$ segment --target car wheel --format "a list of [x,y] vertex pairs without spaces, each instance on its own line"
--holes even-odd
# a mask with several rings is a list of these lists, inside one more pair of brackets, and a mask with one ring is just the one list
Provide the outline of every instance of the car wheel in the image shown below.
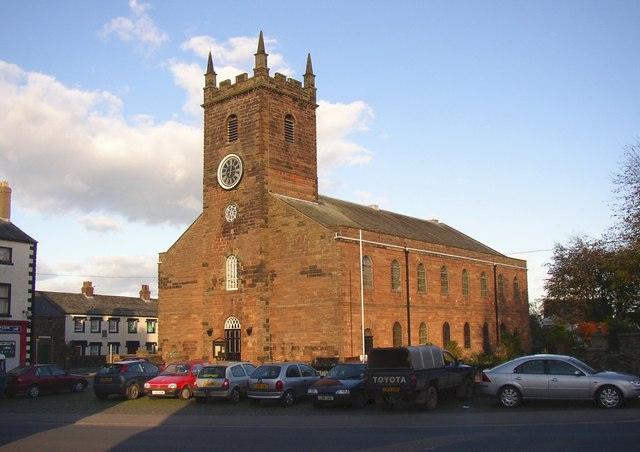
[[282,406],[288,407],[289,406],[293,405],[295,401],[295,397],[293,392],[291,390],[287,390],[283,395],[281,401]]
[[39,386],[37,385],[33,385],[29,388],[28,392],[28,396],[31,398],[37,398],[40,394]]
[[438,392],[436,387],[432,385],[427,388],[426,393],[426,399],[425,408],[430,411],[435,410],[438,404]]
[[467,378],[462,383],[459,387],[456,394],[458,398],[465,399],[471,399],[473,396],[474,384],[471,379]]
[[234,388],[231,393],[229,398],[230,402],[234,403],[234,404],[239,402],[241,398],[241,395],[239,390],[237,389],[239,388]]
[[359,409],[363,408],[366,404],[367,400],[366,396],[364,392],[359,392],[354,395],[353,403],[352,401],[352,406]]
[[512,386],[504,386],[499,390],[498,395],[498,399],[501,405],[506,408],[512,408],[517,406],[522,402],[522,397],[519,390]]
[[132,400],[137,399],[140,395],[140,389],[138,384],[137,383],[133,383],[127,387],[126,394],[126,398],[130,400]]
[[179,398],[183,400],[188,400],[191,396],[191,392],[189,387],[187,386],[186,386],[181,389],[179,394]]
[[624,404],[624,398],[622,393],[617,387],[608,385],[602,387],[597,391],[596,398],[597,403],[602,407],[609,409],[614,408],[618,408]]
[[85,383],[81,381],[75,383],[72,389],[73,392],[83,392],[86,387]]
[[207,399],[206,397],[195,397],[196,402],[202,404],[206,403]]

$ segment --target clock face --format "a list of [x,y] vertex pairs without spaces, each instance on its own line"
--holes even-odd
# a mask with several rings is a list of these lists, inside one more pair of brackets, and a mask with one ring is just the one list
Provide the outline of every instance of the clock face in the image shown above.
[[222,188],[228,190],[234,188],[239,182],[242,176],[243,170],[242,160],[236,154],[230,154],[223,158],[218,167],[218,182]]
[[230,204],[226,207],[225,212],[225,218],[227,222],[231,223],[236,219],[238,210],[236,205],[234,204]]

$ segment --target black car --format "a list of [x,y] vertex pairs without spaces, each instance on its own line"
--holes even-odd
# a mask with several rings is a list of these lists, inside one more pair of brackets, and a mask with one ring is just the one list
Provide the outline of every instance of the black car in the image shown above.
[[346,363],[337,365],[330,370],[325,377],[317,381],[308,389],[307,393],[316,408],[323,405],[350,405],[360,408],[364,407],[371,398],[368,390],[366,387],[366,374],[367,368],[366,364],[358,363]]
[[144,383],[158,375],[159,371],[158,367],[145,360],[130,360],[107,364],[98,371],[94,379],[94,394],[100,399],[106,399],[109,395],[114,394],[125,396],[128,399],[136,399],[142,394],[142,390]]

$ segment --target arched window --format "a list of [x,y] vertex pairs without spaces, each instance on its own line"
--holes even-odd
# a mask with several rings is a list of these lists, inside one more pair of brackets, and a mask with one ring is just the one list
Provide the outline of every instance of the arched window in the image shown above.
[[372,261],[369,256],[363,256],[362,262],[363,280],[363,285],[364,289],[373,289]]
[[374,346],[372,330],[368,328],[364,330],[364,342],[365,354],[368,354],[369,350],[371,350]]
[[497,295],[498,299],[500,302],[504,302],[505,300],[504,283],[504,279],[502,275],[503,274],[499,274],[497,278]]
[[519,282],[517,277],[514,277],[513,284],[513,294],[514,302],[519,303],[521,300],[521,296]]
[[393,345],[394,347],[398,347],[402,346],[402,329],[401,325],[397,322],[395,322],[393,326]]
[[284,133],[285,141],[290,143],[294,142],[294,138],[295,122],[293,116],[289,114],[287,114],[284,119]]
[[401,280],[400,275],[400,266],[397,260],[393,260],[391,266],[391,287],[393,291],[400,291]]
[[443,347],[446,347],[449,342],[451,342],[450,330],[450,326],[448,322],[444,322],[442,329]]
[[488,323],[484,322],[482,329],[483,343],[483,351],[486,353],[490,353],[490,344],[489,327]]
[[468,322],[464,324],[464,348],[471,348],[471,335],[470,326]]
[[226,290],[230,291],[238,289],[238,283],[237,258],[233,255],[229,255],[226,260]]
[[441,269],[440,273],[441,283],[441,294],[444,295],[448,295],[449,291],[449,287],[448,270],[446,266],[442,266]]
[[228,142],[232,142],[237,140],[238,138],[238,120],[236,115],[230,115],[227,120],[227,124]]
[[480,294],[482,298],[488,298],[488,280],[486,272],[482,272],[480,276]]
[[422,322],[419,327],[419,343],[422,345],[427,344],[428,338],[427,330],[427,326],[425,322]]
[[462,275],[462,292],[464,296],[468,296],[469,294],[469,275],[467,270],[463,268]]
[[426,272],[425,267],[422,263],[419,263],[417,267],[417,288],[418,292],[425,293],[427,292],[426,276]]

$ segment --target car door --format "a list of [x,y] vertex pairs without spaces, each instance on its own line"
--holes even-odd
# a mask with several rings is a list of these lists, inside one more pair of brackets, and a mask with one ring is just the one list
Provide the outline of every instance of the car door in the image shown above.
[[546,373],[545,362],[543,359],[531,359],[517,366],[514,370],[513,381],[519,388],[524,398],[549,398],[549,391],[548,376]]
[[127,372],[130,374],[129,380],[132,382],[136,382],[141,388],[145,381],[145,373],[143,363],[139,362],[135,363],[129,364]]
[[57,366],[53,365],[48,366],[51,376],[51,391],[57,392],[63,390],[71,390],[73,386],[73,379],[69,375],[69,374]]
[[559,399],[583,399],[590,398],[590,378],[581,370],[569,363],[559,359],[550,359],[546,361],[549,381],[549,397]]
[[303,390],[305,394],[308,388],[319,379],[319,375],[317,371],[309,366],[302,364],[299,365],[301,371],[302,377],[302,382]]
[[35,382],[38,386],[40,393],[50,393],[54,391],[54,381],[55,377],[52,376],[48,366],[37,366],[33,375],[34,375]]
[[293,390],[296,396],[302,396],[304,391],[302,379],[301,374],[299,368],[297,364],[289,364],[285,374],[287,386]]
[[447,373],[446,380],[445,387],[451,388],[452,387],[456,387],[460,385],[462,381],[462,370],[459,366],[458,361],[449,351],[443,350],[443,358],[446,369],[447,370],[446,375]]
[[241,393],[245,393],[247,389],[248,385],[248,377],[245,371],[241,365],[236,365],[231,368],[231,374],[233,379],[233,383],[240,388]]

